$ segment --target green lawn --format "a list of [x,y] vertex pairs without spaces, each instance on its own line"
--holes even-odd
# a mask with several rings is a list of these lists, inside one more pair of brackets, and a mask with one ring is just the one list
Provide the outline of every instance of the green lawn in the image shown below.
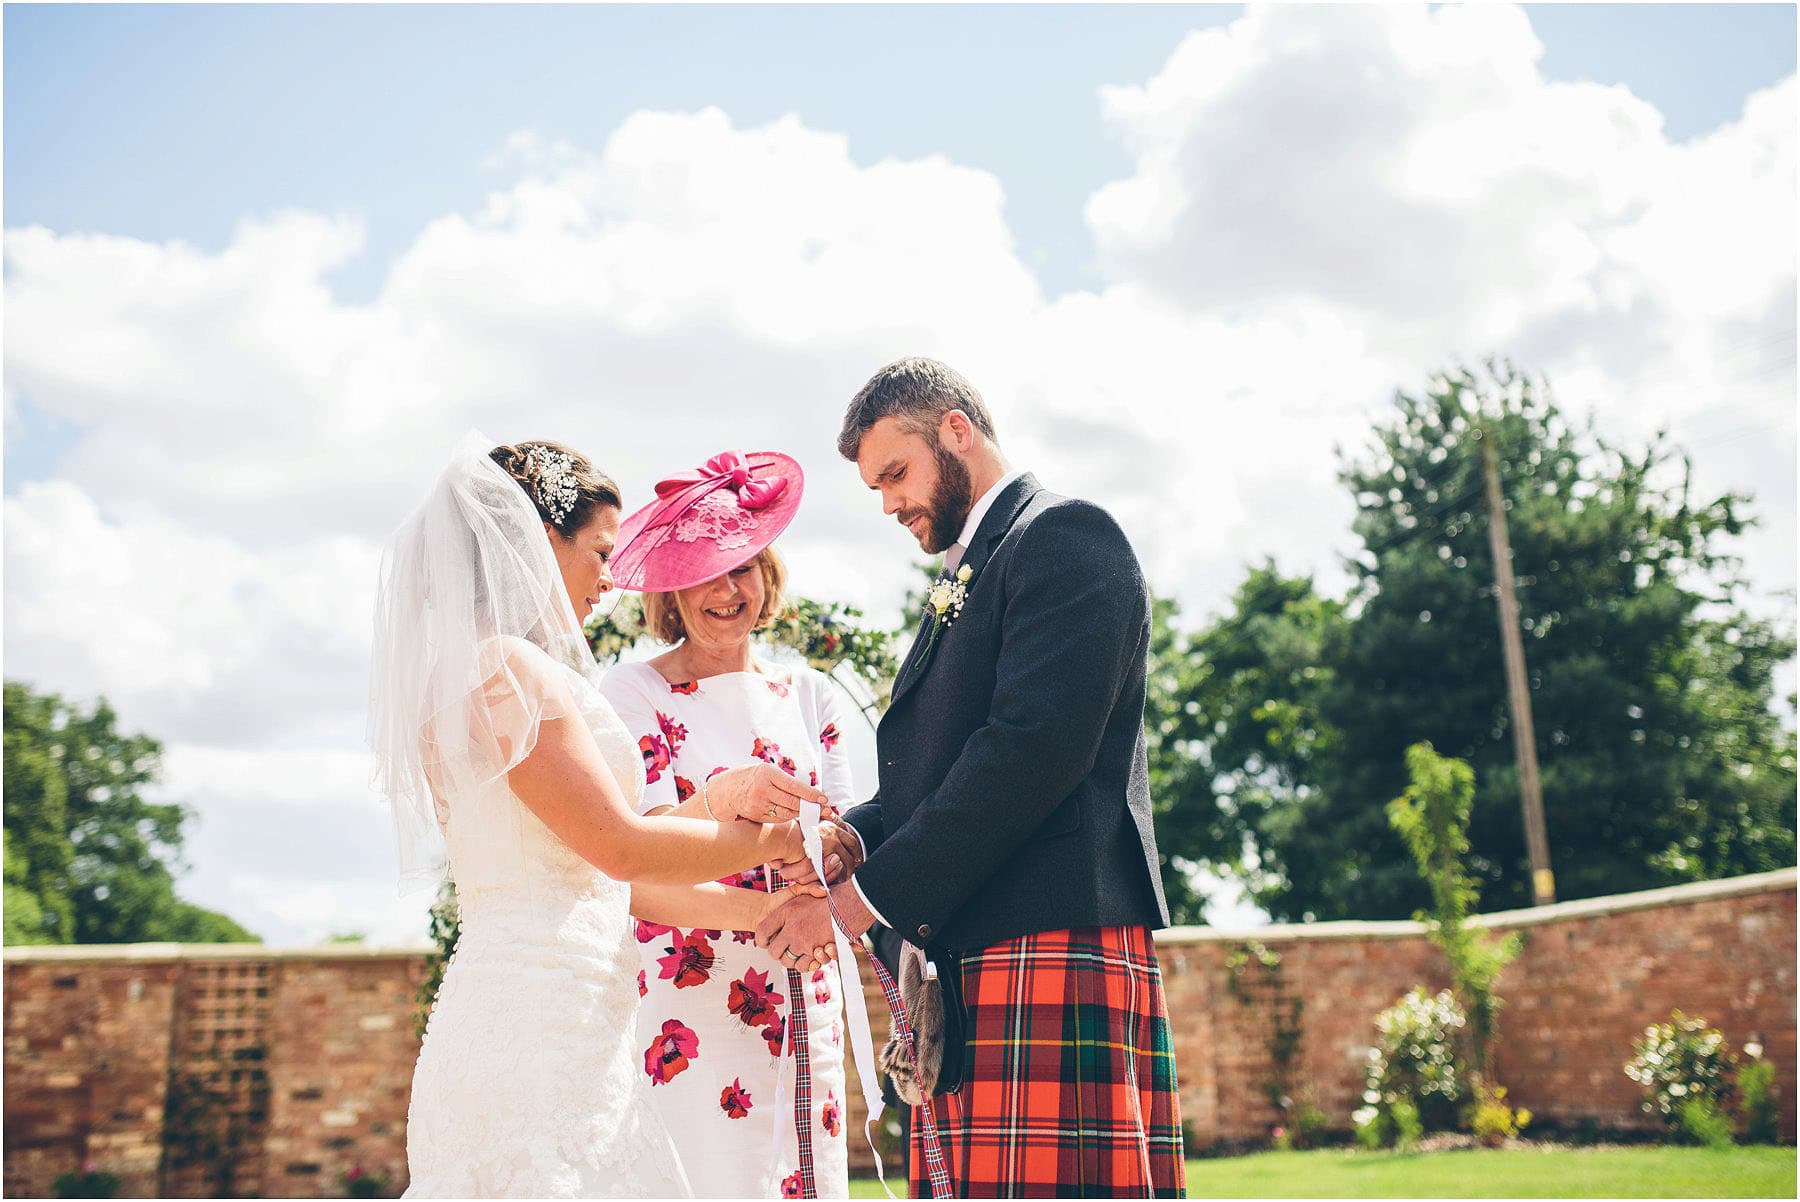
[[[1723,1151],[1668,1147],[1555,1148],[1526,1146],[1511,1149],[1451,1151],[1406,1155],[1335,1150],[1307,1152],[1271,1152],[1187,1162],[1190,1198],[1249,1197],[1454,1197],[1477,1198],[1530,1197],[1795,1197],[1796,1150],[1785,1147],[1746,1147]],[[852,1198],[884,1198],[878,1182],[863,1178],[851,1182]]]

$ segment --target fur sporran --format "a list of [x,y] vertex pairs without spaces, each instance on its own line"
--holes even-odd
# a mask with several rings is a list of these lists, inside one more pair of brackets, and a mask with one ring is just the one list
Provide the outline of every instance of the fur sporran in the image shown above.
[[954,1091],[960,1086],[961,1056],[961,1003],[954,983],[948,988],[936,965],[924,950],[909,942],[902,944],[897,984],[916,1046],[916,1057],[895,1030],[877,1058],[879,1068],[891,1078],[897,1095],[909,1105],[919,1105],[925,1096]]

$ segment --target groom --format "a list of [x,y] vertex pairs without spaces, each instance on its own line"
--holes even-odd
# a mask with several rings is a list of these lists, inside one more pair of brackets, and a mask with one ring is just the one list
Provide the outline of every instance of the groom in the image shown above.
[[[1056,495],[1007,465],[985,403],[968,380],[941,362],[913,357],[883,367],[849,403],[838,448],[928,554],[946,553],[945,569],[878,729],[879,781],[875,799],[847,811],[825,850],[854,874],[832,886],[832,900],[854,937],[881,921],[959,975],[963,1010],[960,1091],[933,1099],[944,1153],[958,1196],[1181,1196],[1185,1190],[1181,1128],[1165,1000],[1150,931],[1167,924],[1151,817],[1143,726],[1150,617],[1146,586],[1133,550],[1111,516],[1091,503]],[[802,899],[780,910],[760,939],[778,957],[831,941],[826,902]],[[914,1110],[914,1197],[928,1195]]]

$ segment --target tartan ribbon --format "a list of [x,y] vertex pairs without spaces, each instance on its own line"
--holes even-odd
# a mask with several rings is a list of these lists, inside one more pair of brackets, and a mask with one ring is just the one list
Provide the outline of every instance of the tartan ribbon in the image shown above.
[[[953,1196],[949,1174],[943,1156],[930,1095],[922,1093],[921,1109],[924,1123],[923,1139],[931,1195],[934,1199],[949,1198]],[[917,1062],[917,1044],[898,987],[888,970],[860,939],[852,937],[853,945],[862,949],[882,988],[896,1031]],[[848,935],[848,928],[837,909],[834,898],[827,891],[827,901],[835,923]]]
[[[816,1181],[816,1161],[811,1130],[812,1080],[810,1059],[809,1024],[806,1007],[805,984],[798,970],[790,968],[786,970],[790,1006],[785,1036],[785,1040],[795,1059],[795,1089],[793,1113],[798,1150],[801,1198],[814,1199],[818,1197]],[[786,884],[777,869],[769,869],[771,891],[776,890]],[[776,1154],[779,1162],[781,1148],[778,1129]]]

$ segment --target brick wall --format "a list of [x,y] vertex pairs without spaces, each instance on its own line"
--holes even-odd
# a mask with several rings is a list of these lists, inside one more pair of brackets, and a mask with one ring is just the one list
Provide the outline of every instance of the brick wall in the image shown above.
[[[5,1194],[44,1196],[56,1174],[91,1162],[122,1176],[127,1194],[201,1195],[219,1190],[218,1165],[181,1164],[182,1140],[164,1141],[165,1118],[203,1085],[211,1127],[239,1138],[230,1167],[233,1192],[278,1196],[340,1196],[342,1174],[356,1165],[404,1184],[404,1120],[415,1041],[412,997],[423,970],[422,954],[412,950],[141,946],[5,950]],[[1791,1140],[1795,1123],[1795,872],[1789,871],[1485,917],[1485,926],[1523,932],[1526,950],[1504,976],[1498,1072],[1516,1101],[1550,1120],[1641,1125],[1637,1091],[1619,1070],[1641,1028],[1679,1007],[1721,1026],[1734,1048],[1756,1035],[1777,1065],[1784,1131]],[[1247,964],[1234,975],[1229,961],[1249,936],[1190,928],[1161,933],[1158,941],[1175,1029],[1184,1112],[1200,1144],[1262,1139],[1278,1116],[1265,1092],[1274,1064],[1269,1048],[1276,1002],[1299,998],[1297,1078],[1340,1127],[1356,1105],[1374,1014],[1415,983],[1446,985],[1440,957],[1413,923],[1332,923],[1262,928],[1252,936],[1282,960],[1277,974]],[[851,1085],[852,1132],[860,1130],[858,1091]],[[879,1015],[872,1024],[879,1042],[889,1024]]]

